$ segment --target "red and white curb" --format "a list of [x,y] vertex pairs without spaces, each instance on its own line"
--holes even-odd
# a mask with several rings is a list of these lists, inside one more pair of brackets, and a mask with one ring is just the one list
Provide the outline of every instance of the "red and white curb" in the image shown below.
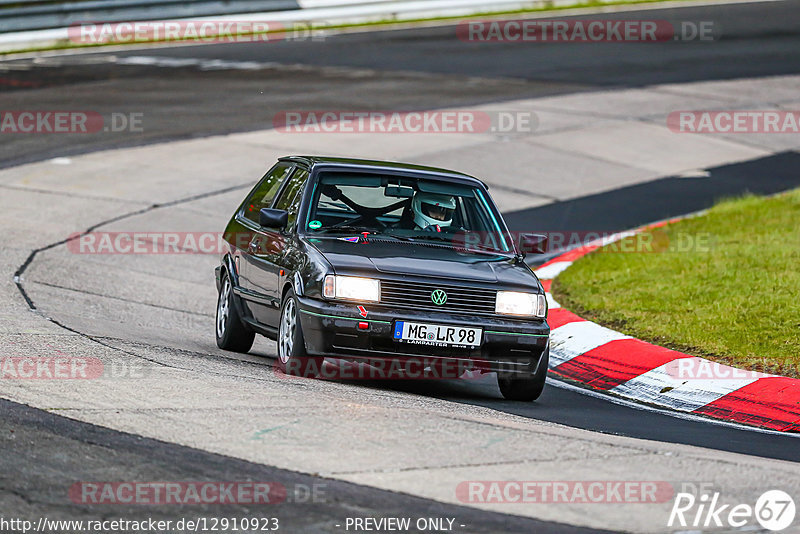
[[[680,219],[672,219],[628,232],[623,232],[564,253],[542,265],[535,271],[545,289],[550,307],[548,319],[551,329],[550,352],[550,373],[555,377],[579,383],[586,387],[630,400],[675,411],[786,432],[800,432],[800,380],[737,369],[639,340],[584,319],[560,306],[549,292],[552,280],[579,258],[604,245],[641,231],[664,225]],[[692,376],[686,376],[681,370],[692,369]]]

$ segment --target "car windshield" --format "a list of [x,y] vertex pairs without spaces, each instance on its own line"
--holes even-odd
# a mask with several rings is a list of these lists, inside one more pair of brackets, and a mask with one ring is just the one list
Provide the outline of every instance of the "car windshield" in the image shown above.
[[438,242],[447,246],[509,253],[513,251],[499,221],[499,215],[485,193],[477,187],[420,177],[416,178],[358,173],[322,172],[315,188],[304,231],[311,234],[324,235],[348,234],[352,236],[365,232],[402,240]]

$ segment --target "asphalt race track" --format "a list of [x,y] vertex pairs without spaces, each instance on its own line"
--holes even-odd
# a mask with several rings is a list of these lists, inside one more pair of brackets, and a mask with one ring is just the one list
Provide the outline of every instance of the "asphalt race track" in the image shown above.
[[[459,532],[665,531],[664,511],[632,514],[620,507],[555,509],[456,504],[451,480],[509,479],[518,463],[541,467],[542,479],[668,480],[674,484],[710,481],[734,500],[752,500],[768,488],[797,489],[800,455],[797,438],[624,406],[553,382],[535,404],[504,402],[491,380],[432,382],[295,381],[277,378],[272,368],[275,344],[260,339],[249,356],[219,352],[213,338],[215,256],[108,257],[68,254],[63,242],[71,233],[89,230],[160,229],[215,232],[276,153],[291,153],[292,136],[277,139],[270,131],[274,114],[284,109],[423,110],[444,108],[535,109],[547,129],[547,112],[576,119],[575,137],[607,124],[649,128],[664,109],[644,118],[626,110],[649,106],[659,95],[690,110],[706,97],[738,108],[745,97],[750,108],[799,105],[800,97],[785,89],[800,72],[800,1],[780,1],[633,11],[603,17],[714,22],[714,42],[535,45],[459,42],[451,26],[331,35],[320,41],[167,47],[9,58],[0,64],[0,109],[76,109],[144,115],[144,131],[71,135],[3,134],[0,156],[5,279],[0,310],[0,341],[16,356],[33,347],[143,365],[146,381],[121,380],[84,386],[0,383],[0,466],[0,508],[21,517],[125,517],[250,516],[253,507],[105,507],[66,500],[67,489],[77,480],[271,480],[290,488],[324,485],[327,498],[317,503],[290,502],[274,508],[287,532],[342,532],[346,516],[455,517]],[[715,159],[697,158],[703,178],[686,178],[668,165],[641,163],[648,171],[624,176],[607,160],[587,158],[614,179],[570,183],[555,156],[540,169],[542,188],[520,187],[510,169],[524,173],[539,160],[518,149],[519,139],[491,139],[474,151],[465,144],[427,153],[408,138],[374,145],[387,152],[482,175],[496,166],[488,180],[512,230],[618,230],[706,208],[719,198],[745,193],[771,194],[800,186],[800,155],[796,139],[746,141],[735,148],[714,140]],[[301,140],[296,151],[345,152],[351,141]],[[579,107],[594,98],[617,102],[616,110]],[[570,136],[574,130],[558,127],[553,135]]]
[[[187,480],[191,479],[238,480],[250,479],[276,481],[303,498],[305,489],[320,483],[319,478],[146,439],[74,421],[6,401],[1,401],[4,415],[2,426],[4,441],[3,469],[5,473],[21,475],[17,480],[25,481],[12,491],[24,502],[32,495],[45,502],[27,502],[38,513],[55,515],[69,505],[69,517],[95,518],[101,507],[77,509],[71,502],[66,505],[59,502],[61,496],[54,489],[85,475],[86,463],[90,458],[99,470],[112,478],[126,479],[133,472],[148,480]],[[356,506],[361,514],[374,516],[411,514],[422,517],[458,517],[476,531],[582,532],[579,528],[443,504],[434,501],[372,489],[344,482],[325,480],[324,493],[337,496],[332,502],[318,502],[309,507],[305,501],[283,503],[280,517],[296,532],[311,532],[334,529],[335,518],[344,516]],[[247,517],[251,512],[245,505],[208,506],[182,509],[182,515]],[[161,506],[148,510],[147,516],[157,519],[174,518],[174,510]],[[133,518],[142,513],[134,505],[119,511],[120,515]],[[25,455],[31,462],[21,466],[11,459]],[[31,451],[30,443],[42,444]],[[115,451],[109,458],[107,450]]]
[[[271,127],[273,113],[285,109],[352,109],[363,110],[426,109],[617,88],[796,74],[800,56],[797,30],[800,16],[795,2],[769,2],[673,9],[616,14],[616,18],[701,22],[711,21],[720,41],[672,43],[606,43],[596,46],[550,43],[542,47],[528,47],[513,43],[465,43],[453,38],[453,27],[330,36],[321,42],[303,40],[271,43],[151,48],[130,51],[9,61],[2,66],[0,90],[9,92],[4,99],[21,109],[33,99],[43,107],[68,101],[74,105],[89,104],[96,112],[142,111],[148,119],[146,131],[136,135],[87,135],[77,139],[11,138],[0,147],[0,165],[6,166],[48,157],[112,147]],[[188,67],[163,68],[139,64],[120,66],[114,60],[134,56],[275,64],[275,68],[259,71]],[[67,91],[79,83],[81,92]]]

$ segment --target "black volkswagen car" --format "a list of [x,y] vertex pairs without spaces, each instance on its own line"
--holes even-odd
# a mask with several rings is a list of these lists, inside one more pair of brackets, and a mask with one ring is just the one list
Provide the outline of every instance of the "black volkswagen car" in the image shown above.
[[505,398],[529,401],[538,398],[544,386],[549,356],[549,331],[545,293],[537,277],[523,259],[526,252],[544,252],[546,237],[525,233],[514,241],[486,188],[477,178],[447,170],[407,164],[322,157],[293,156],[281,158],[251,190],[225,229],[225,252],[215,272],[219,294],[216,318],[216,340],[221,349],[247,353],[257,333],[278,341],[278,368],[288,374],[315,375],[322,369],[324,357],[371,366],[422,360],[424,366],[453,365],[459,370],[497,373],[499,387]]

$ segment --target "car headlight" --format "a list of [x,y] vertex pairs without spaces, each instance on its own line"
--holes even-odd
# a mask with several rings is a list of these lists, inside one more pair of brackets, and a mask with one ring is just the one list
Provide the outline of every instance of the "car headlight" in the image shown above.
[[497,291],[495,312],[499,314],[544,318],[546,314],[547,307],[545,295],[529,293],[509,291]]
[[326,275],[324,280],[323,289],[323,294],[326,298],[373,302],[380,302],[380,284],[379,280],[368,278],[334,275]]

